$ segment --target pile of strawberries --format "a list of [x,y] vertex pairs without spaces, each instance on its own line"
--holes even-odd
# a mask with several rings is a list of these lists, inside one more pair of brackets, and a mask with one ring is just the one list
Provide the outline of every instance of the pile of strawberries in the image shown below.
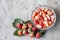
[[13,23],[13,27],[15,27],[17,29],[14,33],[15,36],[19,36],[28,35],[31,37],[29,38],[37,37],[35,38],[40,38],[44,33],[45,35],[46,30],[40,30],[35,27],[32,23],[31,20],[29,20],[25,22],[23,20],[16,18],[18,19],[15,19]]

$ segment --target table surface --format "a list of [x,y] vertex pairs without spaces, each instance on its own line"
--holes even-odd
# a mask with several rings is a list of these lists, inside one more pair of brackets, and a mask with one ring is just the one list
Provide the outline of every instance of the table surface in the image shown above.
[[[0,0],[0,40],[60,40],[60,0]],[[38,39],[34,38],[29,38],[29,36],[25,36],[19,37],[13,35],[13,34],[16,29],[14,27],[13,29],[12,23],[15,18],[20,18],[24,20],[25,21],[29,19],[31,19],[31,15],[33,10],[40,5],[47,5],[47,6],[55,8],[56,16],[57,14],[57,19],[55,24],[53,28],[49,29],[44,36]]]

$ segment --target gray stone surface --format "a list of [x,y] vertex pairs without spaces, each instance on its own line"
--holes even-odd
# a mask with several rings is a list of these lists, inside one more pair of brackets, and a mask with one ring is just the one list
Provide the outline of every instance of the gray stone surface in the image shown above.
[[[0,0],[0,40],[60,40],[60,0]],[[45,35],[41,38],[40,39],[32,38],[32,39],[28,37],[30,36],[26,36],[18,37],[13,35],[13,32],[17,29],[13,28],[12,23],[15,18],[20,18],[26,21],[26,20],[31,19],[31,15],[33,10],[40,5],[46,5],[52,7],[56,9],[55,12],[56,10],[57,19],[56,23],[53,28],[49,29]]]

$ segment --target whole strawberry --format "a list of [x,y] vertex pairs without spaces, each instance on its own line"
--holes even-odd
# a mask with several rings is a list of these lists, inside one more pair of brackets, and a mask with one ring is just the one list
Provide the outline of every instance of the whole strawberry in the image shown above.
[[28,35],[29,33],[30,32],[26,31],[25,34]]
[[30,23],[27,24],[28,28],[32,28],[32,24]]
[[21,23],[17,23],[17,28],[20,29],[22,28],[22,24]]
[[27,28],[26,24],[23,24],[22,29],[23,30],[25,30]]
[[32,27],[32,31],[35,32],[36,32],[37,28],[36,27]]
[[18,30],[18,35],[22,36],[22,30]]
[[29,34],[30,38],[33,38],[34,36],[34,32],[30,32]]
[[23,30],[23,35],[25,35],[26,31],[27,30]]
[[36,34],[36,37],[37,39],[41,37],[41,35],[38,31]]

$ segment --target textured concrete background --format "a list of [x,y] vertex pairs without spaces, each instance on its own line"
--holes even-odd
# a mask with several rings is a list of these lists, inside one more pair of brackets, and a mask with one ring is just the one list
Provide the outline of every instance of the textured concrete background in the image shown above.
[[[0,0],[0,40],[60,40],[60,0]],[[57,10],[55,10],[57,15],[57,19],[56,23],[53,28],[49,29],[45,35],[41,38],[40,39],[32,38],[33,39],[29,38],[29,36],[18,37],[13,35],[13,34],[16,29],[12,27],[12,23],[15,18],[20,18],[24,20],[32,19],[31,18],[31,14],[35,7],[36,9],[36,7],[40,5],[45,5],[55,8]]]

